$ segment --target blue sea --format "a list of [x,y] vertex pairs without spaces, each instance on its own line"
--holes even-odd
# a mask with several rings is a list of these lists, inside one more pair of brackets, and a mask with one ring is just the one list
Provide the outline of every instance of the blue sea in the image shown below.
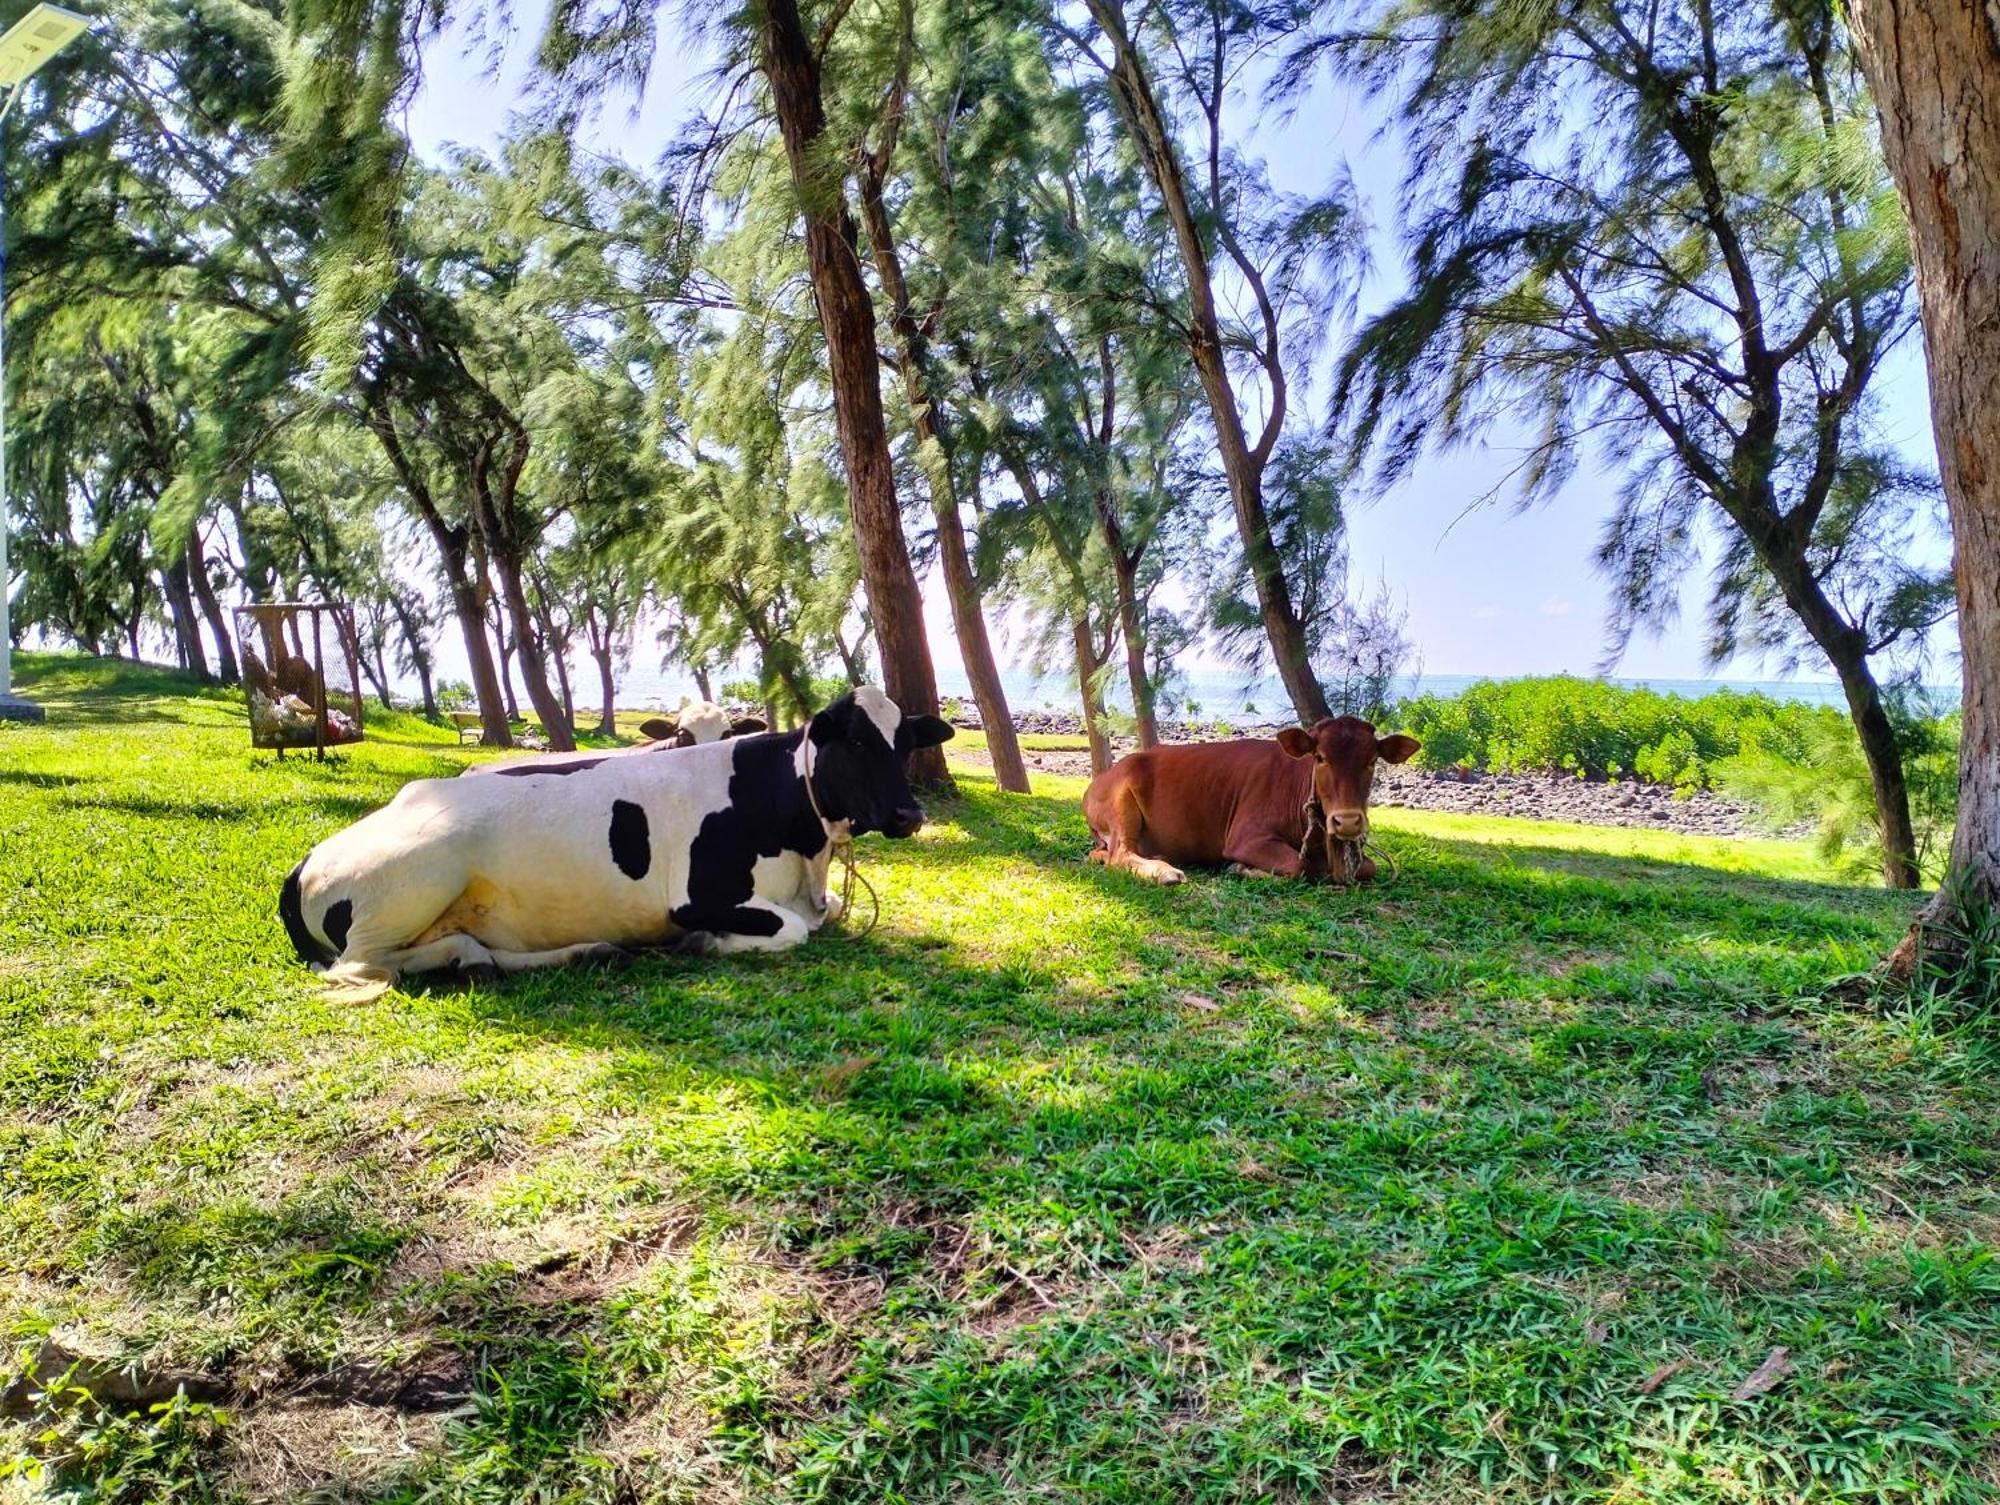
[[[1162,711],[1171,718],[1244,722],[1290,720],[1289,702],[1277,678],[1206,669],[1182,674]],[[1760,693],[1779,700],[1845,706],[1837,682],[1805,679],[1780,680],[1611,678],[1608,683],[1694,698],[1723,689]],[[1013,711],[1073,712],[1080,708],[1073,678],[1015,668],[1003,670],[1003,682]],[[622,678],[618,696],[621,705],[675,705],[694,692],[693,682],[680,673],[650,671],[636,662]],[[1425,693],[1450,696],[1494,676],[1423,674],[1405,677],[1397,686],[1398,699]],[[971,688],[958,664],[939,666],[940,694],[971,702]],[[1114,676],[1106,695],[1113,708],[1130,711],[1130,701],[1120,676]],[[1937,686],[1930,691],[1940,706],[1956,705],[1957,686]],[[591,692],[580,687],[594,682],[594,676],[579,680],[580,695],[589,701]]]

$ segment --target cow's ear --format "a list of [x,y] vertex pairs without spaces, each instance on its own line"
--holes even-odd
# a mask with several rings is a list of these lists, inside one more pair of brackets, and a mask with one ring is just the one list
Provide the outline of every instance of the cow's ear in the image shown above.
[[639,727],[640,733],[650,741],[664,741],[674,737],[678,729],[674,719],[663,717],[654,717],[642,722]]
[[1406,761],[1420,749],[1421,744],[1418,740],[1404,734],[1393,734],[1387,737],[1377,738],[1378,756],[1384,761],[1394,764],[1400,764]]
[[676,748],[687,748],[697,745],[693,732],[682,728],[674,734],[674,744]]
[[763,719],[753,716],[738,717],[733,721],[728,736],[732,737],[757,734],[768,730],[768,724]]
[[937,716],[920,715],[905,719],[899,728],[898,741],[908,751],[937,746],[955,736],[955,730],[950,724]]
[[1275,738],[1279,745],[1292,758],[1301,758],[1309,756],[1315,751],[1315,743],[1310,733],[1300,728],[1292,727],[1281,730]]

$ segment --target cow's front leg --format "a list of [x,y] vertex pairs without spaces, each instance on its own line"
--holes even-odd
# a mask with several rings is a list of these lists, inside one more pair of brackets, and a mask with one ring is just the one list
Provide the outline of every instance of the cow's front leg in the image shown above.
[[810,932],[806,921],[794,911],[767,899],[756,896],[733,908],[713,911],[676,910],[671,918],[684,930],[703,932],[711,938],[705,949],[712,954],[726,955],[757,951],[781,951],[793,948],[806,940]]
[[1232,865],[1231,871],[1260,873],[1295,879],[1304,873],[1304,864],[1300,852],[1274,835],[1239,836],[1232,833],[1224,848],[1224,855]]

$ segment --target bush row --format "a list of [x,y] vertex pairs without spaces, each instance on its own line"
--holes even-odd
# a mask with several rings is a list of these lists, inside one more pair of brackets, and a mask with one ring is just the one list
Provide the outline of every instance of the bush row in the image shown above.
[[1719,765],[1746,752],[1760,752],[1786,763],[1803,762],[1806,752],[1848,727],[1846,715],[1835,707],[1774,700],[1761,694],[1719,690],[1696,699],[1566,676],[1481,682],[1454,696],[1419,695],[1402,703],[1397,727],[1422,740],[1417,764],[1432,768],[1459,766],[1492,772],[1563,770],[1594,778],[1638,777],[1688,790],[1717,783]]

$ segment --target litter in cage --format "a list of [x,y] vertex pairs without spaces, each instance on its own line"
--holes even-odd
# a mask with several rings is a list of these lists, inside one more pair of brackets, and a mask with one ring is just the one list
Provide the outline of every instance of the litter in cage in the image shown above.
[[237,607],[236,620],[254,747],[266,749],[315,749],[361,741],[364,733],[357,640],[351,610],[344,605],[288,602]]

